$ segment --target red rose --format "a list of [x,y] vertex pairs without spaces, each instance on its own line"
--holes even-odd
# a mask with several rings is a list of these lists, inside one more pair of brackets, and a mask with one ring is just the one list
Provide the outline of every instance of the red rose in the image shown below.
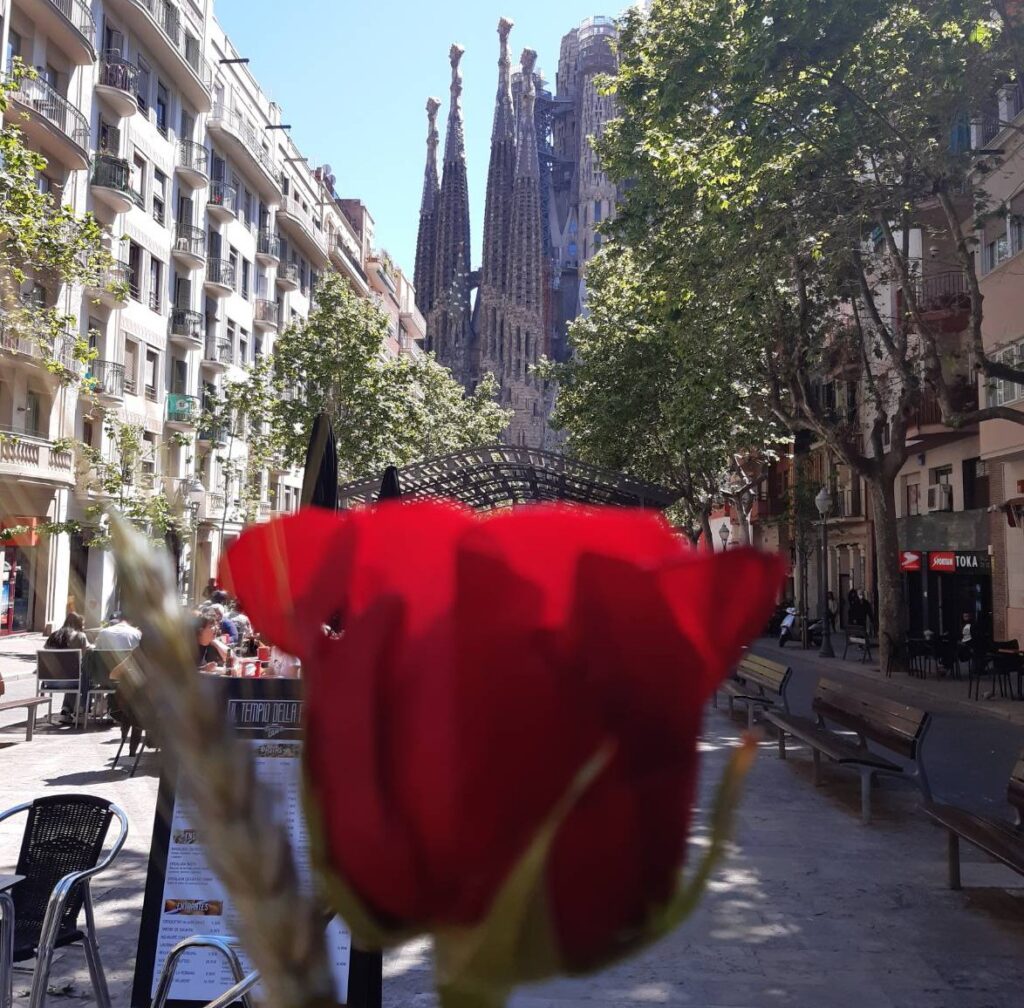
[[[250,530],[230,549],[222,576],[258,629],[302,659],[307,690],[306,774],[322,834],[314,843],[326,853],[325,873],[341,878],[377,923],[400,933],[476,925],[486,916],[499,889],[588,763],[605,750],[609,760],[559,823],[544,869],[544,887],[560,963],[569,970],[591,969],[628,945],[675,892],[685,852],[698,761],[696,746],[704,704],[743,646],[763,625],[774,601],[783,569],[778,559],[744,549],[715,555],[690,550],[658,514],[625,510],[539,505],[481,517],[450,504],[395,503],[339,515],[310,511]],[[323,634],[322,625],[337,618],[345,631],[339,640]]]

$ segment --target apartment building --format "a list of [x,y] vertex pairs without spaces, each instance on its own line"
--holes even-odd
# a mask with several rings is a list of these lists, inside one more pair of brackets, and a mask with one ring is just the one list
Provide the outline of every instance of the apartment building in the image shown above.
[[[4,601],[0,606],[0,633],[60,623],[70,598],[92,626],[117,603],[112,557],[78,536],[36,534],[41,521],[83,519],[90,500],[64,440],[77,437],[108,454],[114,451],[103,414],[143,430],[141,468],[129,478],[165,492],[175,511],[193,516],[187,535],[170,539],[185,593],[194,598],[214,574],[222,550],[249,520],[292,510],[298,505],[300,476],[285,469],[267,471],[254,515],[240,498],[239,481],[247,447],[220,432],[200,429],[204,398],[272,350],[280,329],[308,314],[319,276],[336,269],[363,297],[372,294],[366,267],[368,248],[342,208],[329,167],[313,168],[292,141],[280,108],[264,93],[214,15],[211,0],[105,0],[88,5],[80,0],[6,0],[1,37],[9,63],[17,55],[40,76],[24,82],[7,114],[48,161],[39,183],[81,212],[91,211],[104,226],[115,262],[114,275],[128,290],[123,300],[104,290],[34,288],[23,292],[72,316],[97,353],[88,368],[96,390],[91,396],[56,383],[21,346],[3,344],[0,360],[0,428],[17,436],[0,444],[0,510],[4,522],[30,531],[4,547]],[[396,341],[423,337],[400,311]],[[402,302],[404,277],[396,269],[396,297]]]

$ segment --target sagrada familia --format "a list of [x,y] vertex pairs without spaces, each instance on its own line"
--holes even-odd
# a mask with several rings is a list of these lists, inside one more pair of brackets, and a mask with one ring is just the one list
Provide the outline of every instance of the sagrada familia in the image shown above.
[[614,114],[612,100],[598,92],[595,77],[617,70],[613,44],[617,34],[613,19],[595,16],[567,34],[562,41],[555,94],[548,90],[536,67],[537,53],[524,49],[518,72],[512,73],[509,39],[514,23],[503,17],[499,23],[498,81],[487,182],[481,267],[473,269],[460,66],[463,49],[456,44],[450,49],[451,85],[442,174],[437,173],[439,99],[427,100],[427,155],[414,276],[418,306],[427,321],[425,346],[470,390],[489,372],[499,381],[502,403],[515,411],[504,440],[513,446],[556,448],[558,436],[548,423],[557,389],[531,371],[542,356],[561,361],[567,356],[566,325],[582,311],[584,295],[582,267],[601,245],[595,226],[615,212],[617,189],[600,170],[590,140]]

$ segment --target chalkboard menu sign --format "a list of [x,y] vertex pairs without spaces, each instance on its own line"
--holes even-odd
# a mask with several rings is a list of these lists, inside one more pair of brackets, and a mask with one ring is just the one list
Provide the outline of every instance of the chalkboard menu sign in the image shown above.
[[[237,936],[236,918],[229,897],[207,863],[201,836],[196,832],[189,795],[179,787],[177,770],[166,759],[159,789],[132,995],[132,1008],[149,1008],[161,970],[171,949],[181,940],[196,935]],[[301,806],[302,682],[295,680],[210,678],[211,703],[220,703],[236,733],[251,746],[259,780],[275,794],[274,809],[289,833],[303,885],[311,886],[307,839]],[[381,1008],[381,956],[352,949],[349,932],[337,917],[326,928],[338,1003],[358,1008]],[[187,953],[178,966],[168,1003],[173,1008],[196,1008],[216,998],[234,983],[225,959],[211,950],[195,949]],[[245,969],[251,968],[243,950],[239,950]]]

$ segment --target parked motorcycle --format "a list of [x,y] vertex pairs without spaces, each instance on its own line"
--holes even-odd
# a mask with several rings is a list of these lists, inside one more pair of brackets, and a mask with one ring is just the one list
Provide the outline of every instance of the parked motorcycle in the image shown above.
[[[784,647],[791,640],[803,640],[800,631],[800,618],[795,608],[788,608],[781,624],[778,643],[780,647]],[[816,619],[808,624],[808,642],[815,647],[820,647],[824,629],[822,620]]]

